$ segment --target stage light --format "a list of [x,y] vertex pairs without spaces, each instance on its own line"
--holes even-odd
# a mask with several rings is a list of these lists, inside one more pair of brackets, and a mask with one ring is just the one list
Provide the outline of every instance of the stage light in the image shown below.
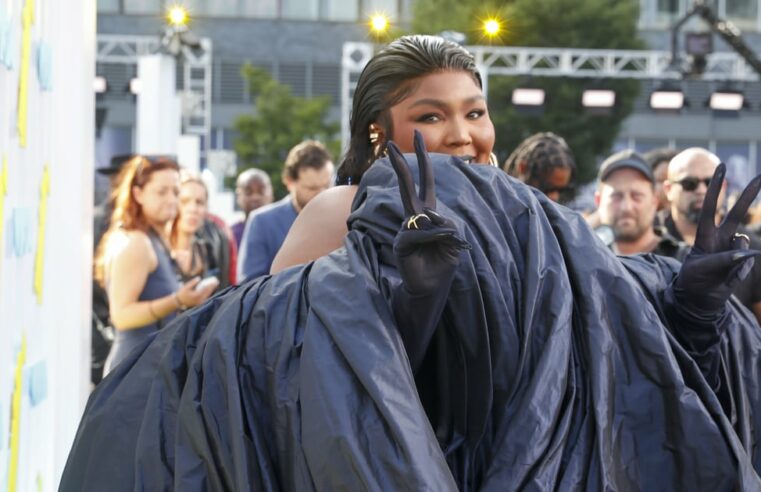
[[589,90],[585,90],[582,95],[582,104],[584,108],[607,109],[611,108],[615,105],[616,97],[615,91],[610,90],[604,90],[593,89]]
[[495,18],[489,18],[484,21],[483,26],[483,31],[486,36],[490,38],[497,37],[500,33],[502,28],[501,24],[499,20]]
[[141,82],[139,78],[132,78],[129,83],[129,92],[130,92],[135,95],[139,94],[141,89]]
[[166,18],[168,23],[173,26],[176,27],[184,26],[188,24],[189,18],[188,12],[186,8],[180,5],[173,5],[168,8]]
[[661,90],[657,90],[652,92],[650,96],[650,107],[655,110],[677,111],[682,109],[684,106],[684,93],[680,90],[674,90],[665,89]]
[[512,97],[512,104],[516,106],[538,107],[543,105],[545,100],[545,92],[543,89],[523,88],[517,88],[513,90]]
[[93,82],[93,88],[94,92],[98,94],[102,94],[108,91],[108,83],[105,77],[101,76],[96,76]]
[[370,27],[371,31],[377,35],[383,34],[389,29],[390,23],[388,17],[380,13],[378,13],[371,16],[370,21]]
[[743,107],[745,102],[743,93],[730,91],[718,91],[711,94],[709,101],[709,106],[712,110],[716,111],[735,112],[740,111]]

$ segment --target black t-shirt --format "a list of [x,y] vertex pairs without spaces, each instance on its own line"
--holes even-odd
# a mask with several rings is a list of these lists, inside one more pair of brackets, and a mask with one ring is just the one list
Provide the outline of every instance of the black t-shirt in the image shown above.
[[[757,258],[751,271],[747,278],[738,284],[733,293],[741,303],[752,310],[752,305],[761,302],[761,261]],[[668,233],[679,241],[684,241],[676,226],[670,214],[664,214],[662,217],[662,223]],[[747,234],[750,239],[750,249],[761,250],[761,240],[754,234],[740,226],[737,232]]]

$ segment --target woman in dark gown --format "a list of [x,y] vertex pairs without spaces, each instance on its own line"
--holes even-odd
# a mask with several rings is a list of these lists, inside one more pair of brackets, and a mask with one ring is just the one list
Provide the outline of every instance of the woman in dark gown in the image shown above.
[[[761,342],[756,323],[726,292],[751,259],[731,226],[760,188],[757,179],[721,228],[705,220],[696,249],[683,266],[655,256],[619,260],[598,242],[581,217],[488,165],[472,165],[454,157],[426,153],[417,137],[418,154],[402,157],[394,147],[360,176],[343,247],[312,262],[228,290],[177,319],[141,351],[134,352],[92,393],[60,485],[62,490],[282,490],[606,490],[758,490],[761,389],[758,385]],[[705,203],[709,218],[723,177],[721,168]],[[454,49],[443,42],[424,38],[416,41],[432,49]],[[411,181],[418,174],[419,195]]]

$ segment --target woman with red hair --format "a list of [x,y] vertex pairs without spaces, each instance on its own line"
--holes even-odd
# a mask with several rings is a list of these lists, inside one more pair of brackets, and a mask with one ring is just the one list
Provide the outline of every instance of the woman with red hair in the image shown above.
[[199,304],[209,296],[213,288],[195,289],[200,278],[194,278],[182,285],[178,283],[176,266],[171,257],[168,246],[171,226],[178,212],[179,178],[179,165],[171,159],[137,156],[124,166],[119,186],[115,191],[115,205],[110,226],[100,243],[96,254],[95,274],[108,293],[111,320],[116,330],[116,337],[105,366],[105,373],[124,359],[136,347],[145,343],[180,310]]

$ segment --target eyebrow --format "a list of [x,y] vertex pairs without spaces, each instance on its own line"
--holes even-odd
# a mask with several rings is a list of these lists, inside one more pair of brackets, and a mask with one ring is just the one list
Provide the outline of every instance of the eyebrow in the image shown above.
[[[414,102],[410,107],[411,108],[423,105],[430,105],[442,108],[448,106],[444,101],[438,99],[428,98],[423,98],[425,99],[420,99]],[[478,101],[485,100],[485,97],[480,94],[469,98],[464,101],[465,104],[470,104]]]

